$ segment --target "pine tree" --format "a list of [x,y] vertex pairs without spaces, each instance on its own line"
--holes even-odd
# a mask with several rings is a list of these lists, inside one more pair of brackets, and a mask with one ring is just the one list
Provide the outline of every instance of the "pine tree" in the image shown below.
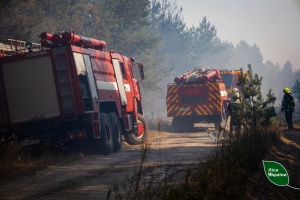
[[258,76],[259,75],[253,73],[251,65],[248,65],[248,70],[246,73],[242,73],[240,83],[242,87],[242,93],[244,96],[243,102],[245,123],[246,122],[249,127],[258,127],[259,125],[266,126],[271,124],[271,118],[276,116],[276,112],[274,106],[273,106],[276,100],[275,96],[271,89],[269,91],[267,95],[265,100],[261,93],[262,82],[263,78]]
[[300,100],[300,81],[296,80],[295,83],[295,84],[292,88],[292,92],[295,96],[296,99]]

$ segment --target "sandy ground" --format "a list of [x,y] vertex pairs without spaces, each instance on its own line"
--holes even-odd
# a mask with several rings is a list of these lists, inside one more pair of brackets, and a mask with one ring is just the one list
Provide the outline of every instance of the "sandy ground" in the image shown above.
[[[11,181],[0,184],[0,199],[61,199],[105,199],[109,190],[113,190],[114,186],[122,187],[124,183],[129,184],[130,177],[137,172],[141,161],[141,146],[130,146],[124,142],[121,151],[110,155],[99,155],[83,154],[82,158],[73,162],[61,165],[50,166],[43,170],[35,172],[35,174]],[[151,147],[147,157],[147,161],[143,167],[144,177],[152,175],[154,169],[159,175],[158,180],[177,173],[184,173],[184,169],[195,166],[200,159],[204,159],[216,149],[216,143],[204,130],[199,129],[191,133],[176,133],[160,131],[151,131],[149,135],[149,143]],[[113,193],[110,199],[115,199]]]

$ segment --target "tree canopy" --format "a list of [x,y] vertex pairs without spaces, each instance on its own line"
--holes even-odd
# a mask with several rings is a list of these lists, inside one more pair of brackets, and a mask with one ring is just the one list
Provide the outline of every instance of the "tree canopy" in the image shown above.
[[179,75],[196,67],[207,67],[237,69],[244,68],[251,64],[254,72],[258,73],[264,77],[261,90],[266,95],[271,86],[277,99],[285,87],[292,87],[300,72],[295,70],[298,66],[293,66],[288,59],[283,68],[269,60],[265,62],[259,47],[255,44],[252,45],[243,40],[236,45],[220,39],[217,34],[217,29],[206,16],[202,17],[197,26],[187,27],[182,12],[182,8],[177,5],[176,1],[166,0],[118,0],[114,1],[104,0],[22,0],[5,0],[0,2],[0,12],[2,19],[0,26],[0,39],[12,38],[22,40],[30,40],[38,43],[38,35],[42,32],[55,32],[73,29],[77,34],[107,41],[107,50],[115,50],[130,57],[135,57],[138,62],[144,62],[146,79],[142,85],[146,101],[153,102],[155,96],[161,102],[155,104],[165,108],[164,98],[166,91],[166,85]]

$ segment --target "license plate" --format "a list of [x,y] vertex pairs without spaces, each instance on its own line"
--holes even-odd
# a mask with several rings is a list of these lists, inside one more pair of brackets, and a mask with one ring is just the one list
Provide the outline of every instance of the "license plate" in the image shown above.
[[25,140],[21,142],[20,143],[21,146],[26,146],[30,145],[39,144],[40,142],[40,140],[38,139],[31,139],[29,140]]

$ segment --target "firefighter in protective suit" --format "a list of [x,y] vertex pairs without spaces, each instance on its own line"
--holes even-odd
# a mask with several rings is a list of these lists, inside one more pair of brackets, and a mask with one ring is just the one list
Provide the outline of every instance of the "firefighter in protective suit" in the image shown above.
[[231,97],[232,97],[230,102],[227,108],[227,111],[229,111],[229,115],[231,116],[230,125],[230,131],[229,136],[231,140],[231,137],[232,139],[234,127],[236,131],[236,138],[238,138],[242,135],[241,134],[243,128],[242,119],[241,113],[242,115],[242,106],[239,94],[239,92],[237,88],[234,88],[232,91]]
[[294,128],[293,126],[292,117],[294,110],[295,104],[294,99],[289,88],[284,88],[283,92],[284,94],[284,96],[282,100],[281,107],[281,112],[285,112],[286,121],[288,126],[288,129],[292,129]]

